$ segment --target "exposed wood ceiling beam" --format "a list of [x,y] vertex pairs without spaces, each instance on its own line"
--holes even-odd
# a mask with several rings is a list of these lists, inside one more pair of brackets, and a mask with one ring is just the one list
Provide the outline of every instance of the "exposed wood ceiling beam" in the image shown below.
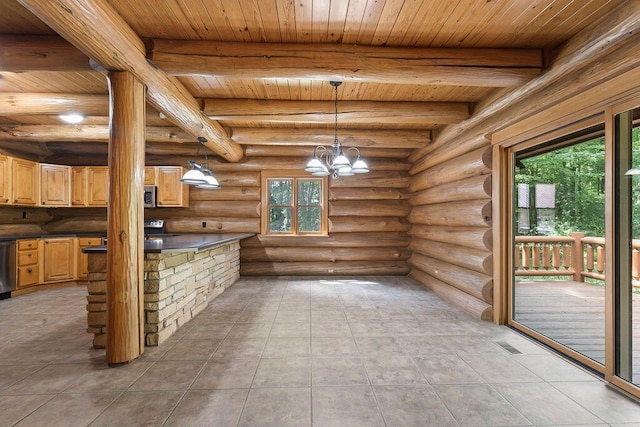
[[[109,134],[108,126],[104,125],[8,125],[0,127],[0,140],[6,141],[51,142],[108,142]],[[295,129],[291,128],[234,128],[232,138],[234,142],[244,145],[299,145],[304,146],[329,145],[333,144],[334,136],[332,129],[318,128]],[[345,145],[361,147],[390,148],[422,148],[431,141],[431,131],[397,130],[340,129],[339,134],[339,141]],[[153,142],[193,143],[194,139],[187,133],[176,127],[146,126],[146,142]]]
[[[0,138],[6,140],[18,140],[36,142],[48,142],[52,141],[65,142],[108,142],[109,138],[109,127],[105,125],[12,125],[10,126],[0,126]],[[177,143],[194,142],[195,140],[191,135],[176,127],[164,127],[148,126],[146,129],[146,141],[157,142],[172,142]]]
[[130,71],[147,86],[147,96],[150,103],[169,118],[173,122],[193,136],[204,136],[209,141],[205,144],[213,151],[230,161],[239,161],[243,156],[242,148],[231,140],[222,126],[206,117],[199,109],[198,103],[177,79],[170,77],[146,61],[144,44],[119,14],[104,0],[94,0],[90,2],[78,0],[58,0],[54,2],[38,0],[18,0],[22,5],[88,56],[106,69]]
[[0,116],[17,115],[51,115],[64,114],[73,111],[86,115],[104,116],[108,116],[109,112],[109,101],[108,96],[102,95],[69,94],[47,93],[13,93],[5,92],[0,94]]
[[542,51],[538,49],[463,49],[384,47],[334,44],[290,44],[245,43],[190,40],[163,40],[155,39],[147,42],[147,57],[170,75],[202,75],[241,78],[266,78],[330,80],[427,85],[451,85],[497,87],[508,87],[522,84],[539,75],[542,69]]
[[[333,101],[299,101],[269,100],[203,99],[203,110],[206,115],[213,119],[221,121],[229,120],[238,121],[261,121],[275,123],[306,123],[327,124],[334,123],[335,117],[335,107]],[[338,107],[338,121],[343,124],[367,124],[384,123],[400,125],[432,123],[439,124],[446,124],[457,123],[469,117],[469,107],[468,103],[406,102],[341,101]]]
[[38,70],[76,72],[92,70],[88,57],[64,39],[59,36],[0,35],[0,44],[2,48],[0,52],[0,71],[21,72]]
[[[332,144],[334,140],[334,135],[331,129],[318,129],[308,128],[302,129],[280,128],[233,128],[232,139],[240,144],[263,145],[297,145],[310,146],[323,145],[327,146]],[[388,148],[419,148],[431,143],[431,131],[393,130],[341,129],[338,136],[341,144],[349,146]]]

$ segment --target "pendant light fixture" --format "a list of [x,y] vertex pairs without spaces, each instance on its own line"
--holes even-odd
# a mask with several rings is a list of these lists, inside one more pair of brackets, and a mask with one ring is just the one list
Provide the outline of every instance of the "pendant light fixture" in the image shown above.
[[[331,81],[330,84],[334,89],[335,95],[334,105],[335,109],[334,140],[332,147],[317,146],[314,151],[314,156],[307,164],[305,170],[316,176],[326,176],[331,174],[334,179],[344,176],[351,176],[355,174],[366,173],[370,171],[367,165],[361,158],[359,150],[355,147],[348,147],[344,151],[338,139],[338,88],[343,82]],[[355,151],[357,156],[353,164],[346,155],[352,151]]]
[[[207,148],[204,146],[204,152],[205,160],[204,164],[198,162],[198,154],[200,150],[200,145],[196,153],[195,160],[192,159],[188,162],[191,167],[182,177],[180,181],[189,185],[193,185],[197,188],[210,189],[215,189],[220,188],[219,182],[217,180],[213,175],[211,170],[208,166]],[[203,147],[207,140],[205,137],[198,137],[198,141]]]

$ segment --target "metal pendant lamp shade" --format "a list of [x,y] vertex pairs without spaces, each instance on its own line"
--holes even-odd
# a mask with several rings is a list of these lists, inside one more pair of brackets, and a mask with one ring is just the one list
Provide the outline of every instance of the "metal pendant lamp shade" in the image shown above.
[[[196,186],[196,188],[209,189],[216,189],[221,187],[218,181],[213,175],[212,171],[208,166],[208,159],[206,151],[206,147],[204,148],[205,152],[205,163],[201,164],[197,160],[198,153],[200,149],[200,146],[196,153],[196,160],[189,160],[189,164],[191,165],[191,169],[185,172],[180,181],[187,184]],[[198,137],[198,142],[204,146],[207,141],[205,137]]]

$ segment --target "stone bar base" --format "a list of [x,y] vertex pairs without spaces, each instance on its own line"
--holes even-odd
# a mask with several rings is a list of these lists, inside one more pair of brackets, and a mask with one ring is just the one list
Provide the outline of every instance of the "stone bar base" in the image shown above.
[[[206,250],[193,252],[146,253],[144,264],[144,282],[145,341],[147,346],[155,346],[163,342],[180,327],[205,308],[208,303],[239,279],[239,255],[240,245],[237,240]],[[89,257],[88,312],[88,332],[94,334],[93,344],[94,348],[104,348],[106,343],[106,253],[90,253]]]

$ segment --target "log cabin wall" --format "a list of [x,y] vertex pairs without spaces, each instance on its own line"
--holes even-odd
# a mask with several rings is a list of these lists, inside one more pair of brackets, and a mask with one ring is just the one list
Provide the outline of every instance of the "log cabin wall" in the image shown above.
[[465,146],[472,147],[467,153],[452,153],[448,148],[437,150],[417,160],[426,164],[426,169],[412,176],[410,184],[412,210],[409,216],[412,254],[408,262],[412,268],[410,276],[443,297],[459,305],[486,321],[492,318],[492,285],[491,206],[491,149],[487,140],[479,144],[471,142]]
[[0,236],[31,236],[35,235],[46,234],[45,224],[53,219],[48,209],[21,207],[11,207],[5,206],[0,208]]
[[[409,271],[408,259],[410,254],[407,217],[411,209],[408,198],[409,164],[406,158],[411,150],[395,149],[364,149],[360,150],[372,169],[370,173],[335,180],[329,179],[328,198],[328,220],[329,236],[258,236],[241,242],[241,275],[350,275],[369,274],[406,275]],[[190,188],[189,208],[162,208],[145,210],[146,219],[165,219],[168,233],[193,233],[202,232],[223,233],[246,232],[260,233],[261,199],[261,172],[269,170],[301,170],[313,154],[313,147],[246,146],[244,160],[235,164],[215,160],[208,162],[221,185],[221,189],[213,190]],[[106,232],[106,208],[60,208],[53,209],[45,226],[49,233],[72,233],[77,231]],[[189,156],[167,156],[160,153],[147,156],[147,165],[187,164]]]

